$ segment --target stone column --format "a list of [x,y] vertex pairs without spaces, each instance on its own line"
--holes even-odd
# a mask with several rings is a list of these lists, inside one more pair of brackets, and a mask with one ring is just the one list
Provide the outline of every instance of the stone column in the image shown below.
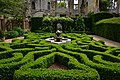
[[40,6],[41,6],[40,0],[38,0],[38,10],[40,10]]
[[82,1],[80,0],[78,0],[78,11],[80,14],[80,9]]
[[51,0],[51,10],[50,11],[52,12],[50,12],[52,16],[55,16],[55,11],[56,7],[57,3],[56,5],[56,0]]
[[71,16],[74,10],[74,0],[68,0],[68,4],[69,16]]
[[118,0],[118,12],[120,15],[120,0]]

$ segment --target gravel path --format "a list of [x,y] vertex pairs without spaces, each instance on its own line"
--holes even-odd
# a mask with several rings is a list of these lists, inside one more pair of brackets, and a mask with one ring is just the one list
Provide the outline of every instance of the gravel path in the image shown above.
[[62,65],[57,62],[54,63],[54,64],[49,67],[49,69],[62,69],[67,70],[68,68]]

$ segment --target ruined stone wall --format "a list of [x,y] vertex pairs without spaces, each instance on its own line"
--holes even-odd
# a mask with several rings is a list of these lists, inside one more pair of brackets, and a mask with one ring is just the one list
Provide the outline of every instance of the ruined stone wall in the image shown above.
[[98,1],[96,0],[88,0],[88,9],[87,13],[92,12],[97,12],[99,9],[99,0]]

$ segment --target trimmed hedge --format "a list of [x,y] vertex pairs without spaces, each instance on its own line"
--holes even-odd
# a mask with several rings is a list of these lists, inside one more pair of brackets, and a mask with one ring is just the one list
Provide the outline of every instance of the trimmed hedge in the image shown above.
[[[82,80],[80,79],[87,80],[100,80],[98,73],[93,69],[89,68],[89,67],[79,63],[78,61],[77,63],[77,60],[70,56],[65,54],[59,53],[53,53],[51,54],[50,54],[46,56],[41,57],[36,60],[33,62],[24,66],[19,70],[16,71],[14,75],[14,80],[19,80],[23,79],[21,80],[32,79],[38,79],[45,80],[43,79],[52,80],[62,80],[60,79],[65,80]],[[42,68],[47,68],[50,64],[54,63],[54,59],[56,59],[64,61],[67,59],[67,64],[71,70],[57,70],[41,69]],[[62,64],[65,64],[63,61]],[[30,69],[28,68],[32,68],[33,69]],[[35,69],[33,68],[37,68],[38,69]],[[76,70],[77,69],[79,70]]]
[[113,14],[105,11],[101,11],[103,12],[94,13],[96,14],[92,15],[93,21],[94,22],[100,21],[100,20],[109,18],[113,18],[115,16]]
[[94,31],[94,33],[100,36],[110,39],[115,41],[120,42],[120,37],[119,39],[120,33],[120,18],[109,18],[111,19],[106,19],[99,21],[95,24]]
[[[73,51],[68,50],[70,51],[66,50],[65,50],[59,47],[59,50],[64,53],[68,54],[75,57],[75,58],[79,60],[79,62],[83,63],[91,67],[96,69],[100,75],[101,78],[99,79],[103,80],[107,80],[105,79],[111,80],[109,79],[114,80],[119,80],[120,76],[119,78],[120,72],[120,67],[119,69],[120,63],[119,65],[120,59],[120,58],[109,54],[95,51],[86,50],[82,51],[82,50],[77,51],[79,50],[77,48],[76,52],[71,52]],[[104,60],[101,61],[100,59],[98,63],[97,64],[95,60],[93,60],[93,57],[95,57],[95,55],[102,55]],[[96,58],[97,60],[100,58]],[[70,49],[72,50],[72,48]],[[75,51],[75,49],[73,50]],[[106,59],[106,63],[105,61]],[[117,62],[115,63],[113,62]],[[78,52],[80,53],[77,53]],[[84,52],[84,55],[83,53]],[[112,62],[109,62],[110,61]],[[118,62],[118,65],[117,63]],[[111,63],[113,64],[110,64]]]
[[[36,32],[38,33],[31,33],[25,34],[25,38],[22,40],[15,40],[14,39],[12,43],[6,43],[0,42],[0,79],[3,80],[31,80],[35,79],[46,80],[48,79],[53,80],[91,80],[118,80],[120,79],[119,74],[120,76],[120,52],[120,48],[118,47],[106,46],[104,41],[93,41],[93,37],[89,36],[85,34],[80,34],[72,33],[62,34],[62,36],[66,38],[70,38],[72,40],[71,44],[53,44],[45,41],[46,38],[52,37],[56,34],[50,33],[40,33]],[[57,62],[67,67],[67,70],[61,70],[63,69],[58,70],[54,69],[46,69],[54,63],[55,62]]]
[[38,30],[42,28],[43,22],[42,24],[43,17],[32,17],[30,22],[31,26],[31,31],[33,31]]

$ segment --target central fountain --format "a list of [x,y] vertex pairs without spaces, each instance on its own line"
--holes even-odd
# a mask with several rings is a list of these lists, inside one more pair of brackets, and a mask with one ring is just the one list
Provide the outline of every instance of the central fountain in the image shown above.
[[[55,37],[44,39],[48,42],[55,43],[56,44],[60,44],[71,43],[71,39],[65,38],[60,36],[60,34],[63,32],[58,29],[55,34],[57,35]],[[57,28],[61,28],[61,27],[60,23],[59,26],[57,23]]]

